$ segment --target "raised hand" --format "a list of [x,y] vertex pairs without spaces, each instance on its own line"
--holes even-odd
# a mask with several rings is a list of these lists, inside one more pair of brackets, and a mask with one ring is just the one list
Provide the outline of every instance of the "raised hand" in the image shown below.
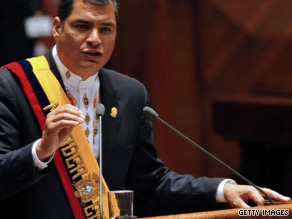
[[36,150],[37,155],[40,161],[44,161],[52,155],[67,139],[70,135],[74,127],[84,122],[84,115],[81,110],[74,106],[68,104],[54,110],[48,114],[46,119],[45,128],[43,132],[41,140],[37,143]]

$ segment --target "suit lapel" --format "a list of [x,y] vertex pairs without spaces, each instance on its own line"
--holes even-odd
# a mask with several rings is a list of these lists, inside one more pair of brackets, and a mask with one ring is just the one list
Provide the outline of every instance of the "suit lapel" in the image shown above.
[[50,67],[50,69],[53,73],[60,83],[62,87],[64,90],[65,92],[65,87],[62,80],[61,76],[56,64],[52,55],[52,49],[46,53],[45,56],[47,60]]
[[[99,72],[100,84],[100,89],[101,101],[105,107],[105,113],[102,121],[103,143],[103,165],[106,165],[110,156],[112,150],[113,150],[120,123],[122,112],[122,104],[117,99],[116,95],[116,91],[113,86],[112,82],[109,78],[105,69],[103,69]],[[115,113],[115,109],[116,111],[118,113]]]

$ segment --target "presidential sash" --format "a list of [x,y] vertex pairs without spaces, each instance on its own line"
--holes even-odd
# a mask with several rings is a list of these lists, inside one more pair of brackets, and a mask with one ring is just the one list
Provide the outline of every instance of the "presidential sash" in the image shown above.
[[[75,218],[80,219],[93,219],[100,218],[99,199],[99,167],[80,124],[73,129],[70,137],[67,140],[56,152],[54,156],[54,161]],[[51,71],[45,56],[40,57],[32,58],[9,64],[2,67],[6,67],[19,77],[21,84],[26,95],[37,118],[41,130],[43,131],[45,127],[45,122],[46,116],[49,112],[57,107],[70,103],[62,87]],[[103,217],[109,219],[108,199],[107,194],[109,190],[103,178]]]

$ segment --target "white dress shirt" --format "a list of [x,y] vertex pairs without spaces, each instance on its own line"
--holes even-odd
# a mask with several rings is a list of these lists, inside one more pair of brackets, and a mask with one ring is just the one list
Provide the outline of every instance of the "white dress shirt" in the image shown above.
[[98,75],[98,72],[92,76],[85,80],[84,80],[79,76],[69,71],[63,64],[57,55],[56,46],[53,49],[53,57],[55,61],[62,78],[66,91],[68,97],[72,105],[73,105],[80,109],[84,113],[85,117],[85,121],[81,125],[86,136],[89,144],[96,158],[98,158],[99,154],[99,142],[98,121],[96,113],[96,107],[99,102],[100,104],[100,83]]

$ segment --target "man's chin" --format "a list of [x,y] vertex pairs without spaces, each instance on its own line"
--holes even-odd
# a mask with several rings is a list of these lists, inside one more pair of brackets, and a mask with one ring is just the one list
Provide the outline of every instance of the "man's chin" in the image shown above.
[[101,66],[93,65],[87,65],[82,67],[81,67],[78,72],[79,72],[80,75],[85,76],[89,76],[89,75],[91,76],[95,74],[100,71],[101,67],[102,68]]
[[82,62],[80,68],[80,70],[84,71],[97,72],[105,65],[103,63],[103,65],[100,63],[95,62],[91,61],[84,61],[86,62]]

